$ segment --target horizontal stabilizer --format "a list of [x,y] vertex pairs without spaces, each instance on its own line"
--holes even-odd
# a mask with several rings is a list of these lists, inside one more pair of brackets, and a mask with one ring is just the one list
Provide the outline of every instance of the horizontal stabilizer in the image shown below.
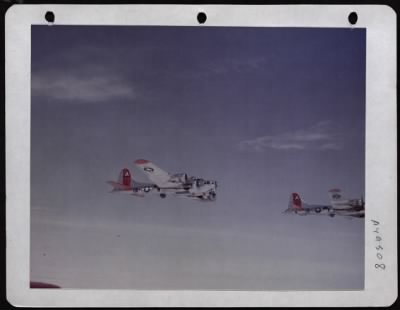
[[131,188],[130,186],[122,184],[118,182],[112,181],[106,181],[106,183],[111,185],[113,187],[112,191],[113,191],[130,190]]

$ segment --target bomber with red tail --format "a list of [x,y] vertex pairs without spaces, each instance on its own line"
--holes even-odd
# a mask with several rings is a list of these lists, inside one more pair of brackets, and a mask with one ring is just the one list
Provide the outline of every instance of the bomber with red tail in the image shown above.
[[331,206],[327,205],[323,205],[309,204],[302,201],[299,194],[297,193],[293,193],[290,195],[288,209],[283,212],[285,213],[289,213],[294,212],[295,214],[302,215],[307,215],[311,214],[316,215],[328,215],[332,217],[334,216],[334,214]]
[[207,180],[197,177],[189,176],[185,173],[181,173],[171,174],[161,169],[153,163],[144,159],[139,159],[134,162],[139,169],[141,169],[152,183],[144,183],[133,180],[130,171],[126,168],[121,170],[119,178],[117,182],[113,181],[106,182],[113,186],[112,192],[124,192],[143,197],[147,194],[156,193],[162,198],[166,198],[167,195],[176,195],[203,201],[214,201],[216,198],[216,194],[217,182],[213,180]]
[[326,215],[332,217],[337,216],[335,215],[349,217],[364,218],[365,214],[365,210],[364,209],[365,203],[363,198],[359,199],[343,199],[341,193],[340,189],[334,189],[329,191],[331,199],[331,205],[323,205],[309,204],[302,201],[298,193],[293,193],[290,195],[288,209],[285,210],[284,213],[294,213],[300,215]]

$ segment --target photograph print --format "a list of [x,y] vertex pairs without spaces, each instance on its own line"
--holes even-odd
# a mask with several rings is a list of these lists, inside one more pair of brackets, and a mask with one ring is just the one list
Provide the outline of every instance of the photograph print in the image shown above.
[[165,290],[235,290],[258,291],[295,290],[364,290],[365,110],[366,30],[362,28],[306,28],[242,27],[33,25],[31,29],[31,134],[30,288]]

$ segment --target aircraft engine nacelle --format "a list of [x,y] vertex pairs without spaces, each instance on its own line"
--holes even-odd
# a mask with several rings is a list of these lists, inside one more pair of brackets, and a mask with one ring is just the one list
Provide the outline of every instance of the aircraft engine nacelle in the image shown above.
[[216,199],[216,192],[214,191],[210,191],[208,195],[208,199],[212,201],[215,201]]
[[171,181],[173,182],[180,183],[187,183],[188,181],[188,175],[185,173],[178,173],[180,174],[176,174],[171,177]]
[[349,205],[353,206],[354,207],[360,207],[364,206],[364,202],[363,199],[351,199],[353,200],[349,200]]

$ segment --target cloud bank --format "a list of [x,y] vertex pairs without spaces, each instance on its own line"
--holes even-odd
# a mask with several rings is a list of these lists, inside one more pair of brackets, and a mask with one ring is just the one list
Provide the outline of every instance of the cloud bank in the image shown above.
[[268,149],[281,150],[316,150],[320,151],[331,150],[340,150],[343,146],[337,134],[334,129],[331,121],[322,121],[308,128],[274,135],[266,135],[247,140],[241,141],[238,146],[242,150],[262,152]]
[[132,85],[127,82],[124,78],[113,70],[97,67],[83,67],[64,72],[50,70],[33,73],[32,84],[32,96],[41,96],[46,97],[52,100],[59,100],[70,101],[74,103],[87,103],[102,102],[115,99],[122,99],[131,100],[136,97],[136,93]]

